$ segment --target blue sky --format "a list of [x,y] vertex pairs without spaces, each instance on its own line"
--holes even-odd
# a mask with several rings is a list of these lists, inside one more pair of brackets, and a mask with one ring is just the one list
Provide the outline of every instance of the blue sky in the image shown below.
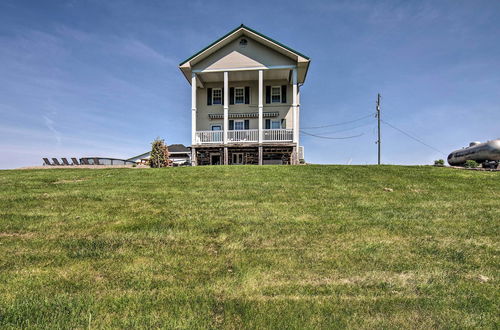
[[[41,164],[41,157],[102,156],[127,158],[148,150],[150,142],[159,135],[169,143],[190,143],[190,87],[176,65],[183,60],[242,23],[247,25],[311,57],[312,61],[306,82],[301,91],[301,126],[308,127],[348,121],[374,113],[376,93],[382,93],[382,118],[446,153],[474,141],[500,138],[500,1],[248,1],[39,1],[3,0],[0,5],[0,169]],[[327,140],[301,135],[308,161],[316,163],[363,164],[376,163],[376,118],[367,118],[350,124],[309,131],[316,134],[338,137],[364,134],[358,138],[343,140]],[[385,164],[428,164],[444,155],[408,138],[390,127],[382,125],[382,159]]]

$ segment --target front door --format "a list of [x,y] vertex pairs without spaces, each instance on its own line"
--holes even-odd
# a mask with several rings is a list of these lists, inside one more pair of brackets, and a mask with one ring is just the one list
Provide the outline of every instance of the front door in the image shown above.
[[243,158],[244,154],[242,153],[233,153],[232,156],[232,164],[235,165],[240,165],[244,164]]
[[221,158],[220,154],[211,154],[210,163],[212,165],[221,165]]

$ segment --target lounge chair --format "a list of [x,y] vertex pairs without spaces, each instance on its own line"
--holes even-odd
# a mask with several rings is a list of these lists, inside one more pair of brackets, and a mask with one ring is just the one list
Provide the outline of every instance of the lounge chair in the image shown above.
[[87,158],[81,158],[80,161],[81,164],[86,165],[90,165]]
[[43,158],[44,164],[42,165],[46,166],[44,165],[51,166],[54,164],[51,164],[49,160],[47,159],[49,158]]
[[61,158],[61,159],[63,163],[63,164],[68,166],[71,165],[66,158]]
[[58,158],[52,158],[53,164],[53,165],[60,166],[61,166],[61,165],[57,159]]
[[99,158],[95,157],[93,158],[94,162],[94,165],[101,165],[99,161]]
[[71,158],[73,165],[80,165],[77,159],[75,158]]

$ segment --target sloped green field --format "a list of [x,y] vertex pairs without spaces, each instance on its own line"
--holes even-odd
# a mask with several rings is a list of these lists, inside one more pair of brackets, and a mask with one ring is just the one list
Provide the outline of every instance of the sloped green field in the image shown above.
[[222,166],[208,167],[156,169],[84,169],[0,171],[0,327],[82,328],[137,327],[198,328],[326,328],[339,327],[362,328],[498,328],[500,305],[500,234],[500,173],[455,170],[445,168],[386,166]]

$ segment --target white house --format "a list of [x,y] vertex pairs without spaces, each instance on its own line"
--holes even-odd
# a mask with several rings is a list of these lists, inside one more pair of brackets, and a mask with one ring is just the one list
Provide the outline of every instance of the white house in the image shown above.
[[192,92],[192,123],[191,160],[193,165],[238,164],[298,164],[303,153],[299,143],[300,89],[305,80],[310,62],[308,57],[244,25],[241,25],[181,63],[179,67],[191,86]]

